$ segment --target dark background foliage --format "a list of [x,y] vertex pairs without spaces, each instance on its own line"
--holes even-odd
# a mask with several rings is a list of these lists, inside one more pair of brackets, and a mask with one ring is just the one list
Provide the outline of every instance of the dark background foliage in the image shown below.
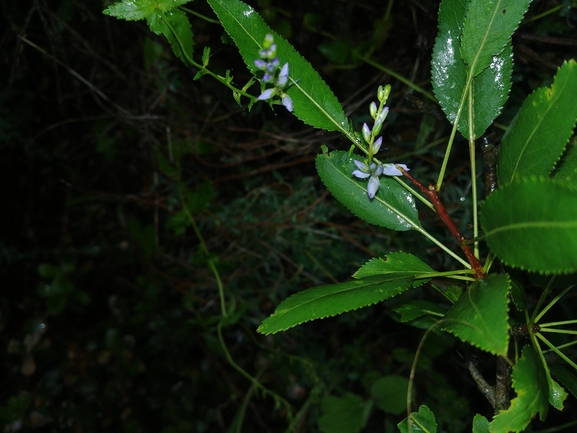
[[[221,309],[216,285],[193,231],[180,216],[180,197],[194,194],[209,203],[194,215],[224,282],[227,305],[235,321],[223,329],[226,345],[237,364],[304,413],[295,429],[315,433],[323,395],[353,392],[366,398],[376,377],[393,373],[407,377],[413,354],[424,331],[399,325],[387,315],[400,299],[331,319],[313,322],[272,337],[257,335],[255,329],[286,296],[311,286],[345,280],[368,258],[399,250],[415,253],[439,270],[454,266],[434,246],[409,234],[380,230],[358,221],[330,197],[316,175],[313,162],[321,144],[345,150],[349,145],[340,137],[306,128],[282,108],[258,104],[249,112],[235,103],[229,90],[207,77],[193,82],[194,72],[175,59],[166,42],[150,33],[144,23],[119,21],[101,14],[108,2],[67,0],[2,1],[0,43],[0,170],[2,199],[0,249],[0,322],[1,340],[0,423],[5,431],[144,432],[225,432],[247,403],[243,431],[285,431],[288,413],[251,388],[251,383],[229,364],[215,335]],[[390,160],[408,163],[421,182],[434,180],[449,129],[447,124],[423,113],[405,95],[424,97],[387,74],[387,68],[430,90],[429,61],[436,31],[437,2],[413,0],[393,3],[321,0],[287,2],[263,0],[250,2],[273,28],[283,35],[321,72],[357,126],[368,120],[368,106],[379,84],[392,83],[391,112],[384,134]],[[514,39],[516,69],[512,95],[500,123],[506,124],[529,91],[548,82],[563,59],[575,57],[576,15],[569,2],[536,1]],[[417,401],[428,404],[436,413],[442,431],[465,431],[475,410],[491,416],[464,367],[463,348],[447,337],[433,335],[426,343],[415,382]],[[212,47],[211,68],[220,74],[230,68],[238,84],[250,78],[234,46],[218,25],[191,14],[198,56],[204,46]],[[444,200],[465,231],[470,217],[468,210],[468,156],[456,146]],[[369,420],[370,431],[392,431],[403,415],[376,411]],[[449,243],[447,234],[429,212],[421,210],[424,225]],[[206,3],[199,0],[186,6],[207,17],[215,17]],[[441,301],[427,286],[409,295]]]

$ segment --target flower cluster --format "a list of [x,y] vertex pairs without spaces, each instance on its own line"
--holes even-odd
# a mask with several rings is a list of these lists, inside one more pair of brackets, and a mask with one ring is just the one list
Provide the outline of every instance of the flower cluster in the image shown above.
[[362,128],[362,136],[368,146],[368,157],[366,161],[353,160],[357,168],[351,173],[356,177],[362,179],[368,179],[367,193],[370,199],[374,198],[380,186],[380,176],[384,174],[388,176],[399,176],[403,175],[402,171],[397,167],[401,167],[403,170],[410,171],[406,165],[389,163],[385,164],[377,164],[372,161],[375,154],[380,150],[382,143],[382,137],[376,137],[380,132],[390,109],[384,105],[387,101],[390,91],[390,86],[386,86],[379,86],[377,94],[379,102],[379,107],[374,101],[370,105],[369,110],[374,122],[372,130],[365,122]]
[[263,43],[263,49],[259,51],[260,58],[254,61],[256,67],[264,73],[262,81],[267,84],[271,84],[273,87],[267,89],[256,99],[261,100],[268,100],[276,96],[280,96],[282,104],[291,112],[293,111],[293,103],[291,99],[285,92],[288,84],[289,70],[289,66],[286,62],[279,71],[280,62],[276,54],[276,46],[273,35],[267,34]]

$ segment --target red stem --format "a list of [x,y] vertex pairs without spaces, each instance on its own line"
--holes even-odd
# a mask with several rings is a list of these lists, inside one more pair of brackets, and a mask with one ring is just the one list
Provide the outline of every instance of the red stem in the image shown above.
[[438,215],[448,228],[452,235],[458,242],[474,272],[475,278],[480,279],[486,277],[481,264],[471,250],[470,246],[466,244],[467,239],[463,236],[447,212],[444,206],[440,200],[435,186],[431,185],[427,188],[400,166],[396,164],[396,166],[403,174],[406,177],[426,195],[433,205]]

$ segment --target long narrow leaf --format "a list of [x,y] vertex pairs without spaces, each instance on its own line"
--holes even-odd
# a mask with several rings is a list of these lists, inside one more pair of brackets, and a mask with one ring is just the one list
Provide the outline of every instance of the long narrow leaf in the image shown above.
[[270,334],[285,330],[305,322],[337,315],[349,311],[374,304],[397,295],[410,288],[413,280],[412,276],[407,275],[379,276],[371,277],[361,280],[355,280],[347,282],[316,287],[294,294],[280,304],[271,316],[264,320],[257,330],[264,334]]
[[258,70],[253,63],[262,47],[262,42],[267,34],[273,34],[277,48],[277,54],[281,64],[289,63],[289,78],[293,85],[288,89],[287,94],[291,97],[294,104],[294,114],[305,123],[317,128],[329,131],[340,131],[354,140],[353,134],[349,129],[349,124],[341,105],[331,90],[312,66],[296,51],[292,45],[270,28],[253,8],[238,0],[208,0],[208,2],[237,46],[244,61],[249,69],[255,74]]

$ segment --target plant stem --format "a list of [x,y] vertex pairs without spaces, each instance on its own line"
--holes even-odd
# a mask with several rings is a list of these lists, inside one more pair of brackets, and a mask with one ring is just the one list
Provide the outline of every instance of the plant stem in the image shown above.
[[415,185],[427,196],[435,208],[438,215],[448,228],[452,235],[458,242],[474,272],[475,278],[480,279],[486,277],[482,266],[478,258],[473,253],[468,245],[465,244],[466,239],[460,232],[446,210],[439,198],[436,186],[431,185],[427,188],[400,166],[396,165],[397,168]]

